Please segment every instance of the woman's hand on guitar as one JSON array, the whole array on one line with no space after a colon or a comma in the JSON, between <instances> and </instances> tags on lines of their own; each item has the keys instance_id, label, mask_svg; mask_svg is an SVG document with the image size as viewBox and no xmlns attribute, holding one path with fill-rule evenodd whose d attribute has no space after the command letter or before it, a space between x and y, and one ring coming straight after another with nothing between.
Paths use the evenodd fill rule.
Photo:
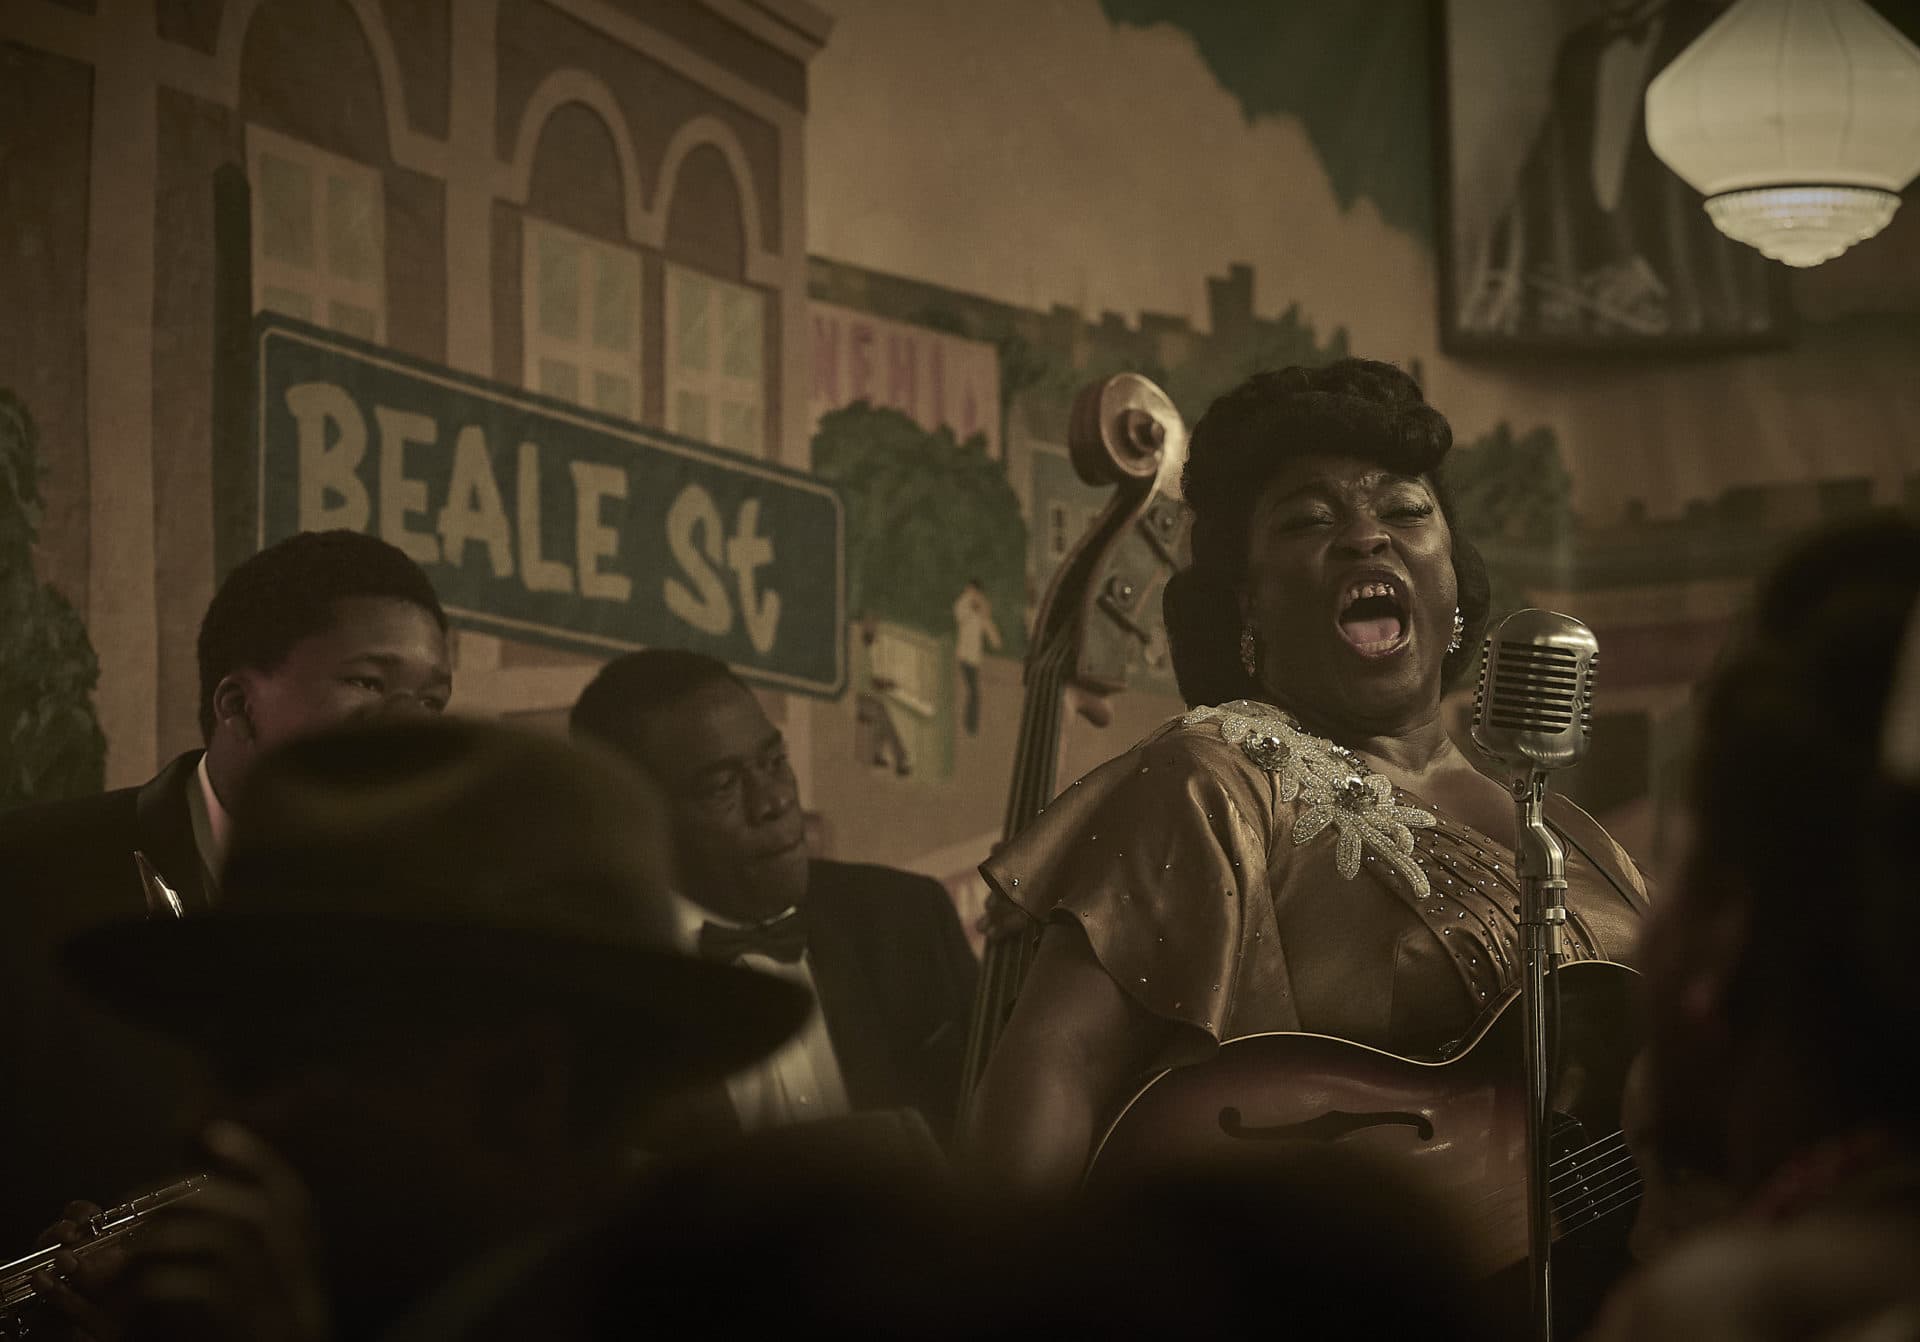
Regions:
<instances>
[{"instance_id":1,"label":"woman's hand on guitar","mask_svg":"<svg viewBox=\"0 0 1920 1342\"><path fill-rule=\"evenodd\" d=\"M1680 1167L1661 1150L1659 1121L1649 1054L1643 1049L1628 1069L1622 1091L1620 1120L1626 1142L1642 1181L1642 1193L1628 1245L1635 1259L1643 1262L1661 1257L1677 1244L1701 1230L1731 1217L1737 1205L1733 1190L1724 1182L1701 1171Z\"/></svg>"},{"instance_id":2,"label":"woman's hand on guitar","mask_svg":"<svg viewBox=\"0 0 1920 1342\"><path fill-rule=\"evenodd\" d=\"M1033 918L996 889L989 892L983 912L974 924L974 929L990 941L1032 933L1036 927Z\"/></svg>"},{"instance_id":3,"label":"woman's hand on guitar","mask_svg":"<svg viewBox=\"0 0 1920 1342\"><path fill-rule=\"evenodd\" d=\"M1086 721L1095 727L1103 729L1111 724L1114 713L1112 702L1113 695L1090 688L1076 681L1069 681L1063 696L1066 707L1076 716Z\"/></svg>"}]
</instances>

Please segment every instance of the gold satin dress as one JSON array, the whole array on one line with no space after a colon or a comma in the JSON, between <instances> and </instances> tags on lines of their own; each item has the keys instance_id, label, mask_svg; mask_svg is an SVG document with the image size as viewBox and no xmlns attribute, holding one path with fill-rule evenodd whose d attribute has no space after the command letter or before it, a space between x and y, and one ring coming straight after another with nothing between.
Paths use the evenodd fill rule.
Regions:
<instances>
[{"instance_id":1,"label":"gold satin dress","mask_svg":"<svg viewBox=\"0 0 1920 1342\"><path fill-rule=\"evenodd\" d=\"M1199 1060L1225 1039L1269 1031L1319 1032L1409 1056L1435 1056L1519 979L1519 897L1510 849L1370 771L1360 757L1307 733L1277 707L1243 701L1189 713L1066 789L1025 831L980 868L991 885L1038 919L1070 918L1083 928L1096 958L1116 983L1154 1015L1183 1026L1162 1064ZM1568 840L1569 957L1631 963L1648 890L1635 865L1599 825L1570 803L1554 797L1547 817Z\"/></svg>"}]
</instances>

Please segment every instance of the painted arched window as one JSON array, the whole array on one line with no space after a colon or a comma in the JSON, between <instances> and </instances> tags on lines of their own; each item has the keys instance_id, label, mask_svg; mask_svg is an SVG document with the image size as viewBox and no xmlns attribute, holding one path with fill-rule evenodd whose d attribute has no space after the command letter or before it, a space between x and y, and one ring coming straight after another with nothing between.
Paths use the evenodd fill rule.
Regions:
<instances>
[{"instance_id":1,"label":"painted arched window","mask_svg":"<svg viewBox=\"0 0 1920 1342\"><path fill-rule=\"evenodd\" d=\"M743 282L747 245L743 205L732 167L718 147L702 143L687 153L673 177L666 222L664 369L668 429L745 455L764 456L767 432L768 302L765 291Z\"/></svg>"},{"instance_id":2,"label":"painted arched window","mask_svg":"<svg viewBox=\"0 0 1920 1342\"><path fill-rule=\"evenodd\" d=\"M550 97L576 94L530 114L537 136L529 169L527 211L521 215L522 379L531 389L629 420L641 419L643 407L643 257L631 240L628 196L634 171L630 150L617 130L624 116L611 92L579 72L564 72L549 81Z\"/></svg>"},{"instance_id":3,"label":"painted arched window","mask_svg":"<svg viewBox=\"0 0 1920 1342\"><path fill-rule=\"evenodd\" d=\"M527 385L543 393L627 419L638 419L641 407L640 254L632 247L614 244L529 215L524 219L525 355Z\"/></svg>"},{"instance_id":4,"label":"painted arched window","mask_svg":"<svg viewBox=\"0 0 1920 1342\"><path fill-rule=\"evenodd\" d=\"M666 309L666 378L668 426L674 432L751 456L763 454L766 412L766 357L767 300L760 290L669 262L665 269Z\"/></svg>"},{"instance_id":5,"label":"painted arched window","mask_svg":"<svg viewBox=\"0 0 1920 1342\"><path fill-rule=\"evenodd\" d=\"M238 7L225 23L226 40L240 41L238 99L251 201L253 293L255 309L280 312L384 345L389 339L389 183L389 123L399 96L376 48L386 40L366 5L336 2Z\"/></svg>"},{"instance_id":6,"label":"painted arched window","mask_svg":"<svg viewBox=\"0 0 1920 1342\"><path fill-rule=\"evenodd\" d=\"M256 125L247 127L248 173L252 197L254 309L283 313L377 343L386 341L384 198L380 171Z\"/></svg>"}]
</instances>

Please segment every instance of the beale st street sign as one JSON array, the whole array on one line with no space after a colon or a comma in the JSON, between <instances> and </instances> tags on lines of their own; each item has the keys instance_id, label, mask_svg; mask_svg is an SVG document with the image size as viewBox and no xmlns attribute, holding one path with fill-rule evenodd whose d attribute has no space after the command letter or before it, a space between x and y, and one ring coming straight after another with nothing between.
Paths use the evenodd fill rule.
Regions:
<instances>
[{"instance_id":1,"label":"beale st street sign","mask_svg":"<svg viewBox=\"0 0 1920 1342\"><path fill-rule=\"evenodd\" d=\"M749 678L781 688L834 697L844 687L844 542L841 504L831 488L806 476L435 365L275 315L255 323L254 409L259 459L258 544L264 546L301 531L344 528L377 534L412 556L429 573L451 618L461 627L601 655L649 646L687 647L718 657Z\"/></svg>"}]
</instances>

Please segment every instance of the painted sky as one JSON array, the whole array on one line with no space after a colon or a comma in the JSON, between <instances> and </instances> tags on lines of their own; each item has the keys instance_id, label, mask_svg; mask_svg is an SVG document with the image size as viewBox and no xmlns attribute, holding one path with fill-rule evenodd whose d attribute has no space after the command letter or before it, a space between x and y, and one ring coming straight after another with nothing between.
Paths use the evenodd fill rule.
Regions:
<instances>
[{"instance_id":1,"label":"painted sky","mask_svg":"<svg viewBox=\"0 0 1920 1342\"><path fill-rule=\"evenodd\" d=\"M1298 116L1318 149L1342 207L1363 196L1371 200L1388 222L1431 238L1434 219L1429 146L1424 135L1432 100L1429 30L1433 7L1429 0L1369 0L1364 4L1196 4L1191 0L1099 0L1106 16L1117 24L1168 24L1191 35L1202 60L1248 117ZM1326 58L1331 50L1343 54L1339 61Z\"/></svg>"},{"instance_id":2,"label":"painted sky","mask_svg":"<svg viewBox=\"0 0 1920 1342\"><path fill-rule=\"evenodd\" d=\"M1295 300L1323 328L1345 323L1359 344L1405 359L1431 352L1431 262L1417 232L1390 224L1364 195L1344 207L1300 119L1247 113L1241 99L1221 84L1191 36L1166 24L1111 24L1096 0L827 0L838 26L812 71L809 129L809 248L815 253L1037 308L1063 302L1089 313L1165 311L1205 325L1205 278L1238 261L1255 266L1257 308L1275 314Z\"/></svg>"}]
</instances>

